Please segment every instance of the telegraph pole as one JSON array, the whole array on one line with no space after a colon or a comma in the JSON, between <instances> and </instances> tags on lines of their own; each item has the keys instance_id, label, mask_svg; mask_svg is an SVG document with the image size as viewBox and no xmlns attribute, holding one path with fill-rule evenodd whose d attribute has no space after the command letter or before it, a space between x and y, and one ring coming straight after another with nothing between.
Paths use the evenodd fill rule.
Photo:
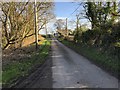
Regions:
<instances>
[{"instance_id":1,"label":"telegraph pole","mask_svg":"<svg viewBox=\"0 0 120 90\"><path fill-rule=\"evenodd\" d=\"M67 21L67 17L66 20L66 31L68 37L68 28Z\"/></svg>"},{"instance_id":2,"label":"telegraph pole","mask_svg":"<svg viewBox=\"0 0 120 90\"><path fill-rule=\"evenodd\" d=\"M78 31L79 25L78 27L79 23L79 17L80 16L76 15L77 19L76 28L78 33Z\"/></svg>"},{"instance_id":3,"label":"telegraph pole","mask_svg":"<svg viewBox=\"0 0 120 90\"><path fill-rule=\"evenodd\" d=\"M47 38L47 23L45 18L45 26L46 36L46 40Z\"/></svg>"},{"instance_id":4,"label":"telegraph pole","mask_svg":"<svg viewBox=\"0 0 120 90\"><path fill-rule=\"evenodd\" d=\"M37 23L37 7L36 0L35 0L34 5L34 24L35 36L36 49L37 51L38 48L38 36Z\"/></svg>"}]
</instances>

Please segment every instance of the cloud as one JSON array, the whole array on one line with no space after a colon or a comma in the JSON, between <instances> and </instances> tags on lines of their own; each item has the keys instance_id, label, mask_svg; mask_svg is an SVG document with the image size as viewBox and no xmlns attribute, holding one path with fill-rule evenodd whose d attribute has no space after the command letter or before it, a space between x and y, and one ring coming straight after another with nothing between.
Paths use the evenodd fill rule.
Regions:
<instances>
[{"instance_id":1,"label":"cloud","mask_svg":"<svg viewBox=\"0 0 120 90\"><path fill-rule=\"evenodd\" d=\"M66 19L66 17L56 17L56 19Z\"/></svg>"}]
</instances>

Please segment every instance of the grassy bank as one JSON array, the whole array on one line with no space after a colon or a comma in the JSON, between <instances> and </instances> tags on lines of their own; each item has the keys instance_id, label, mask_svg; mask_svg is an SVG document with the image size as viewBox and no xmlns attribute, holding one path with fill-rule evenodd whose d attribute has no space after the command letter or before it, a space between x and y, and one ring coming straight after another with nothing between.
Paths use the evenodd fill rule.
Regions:
<instances>
[{"instance_id":1,"label":"grassy bank","mask_svg":"<svg viewBox=\"0 0 120 90\"><path fill-rule=\"evenodd\" d=\"M31 52L30 57L31 58L26 59L26 58L19 61L15 61L5 66L4 66L2 74L2 81L3 85L8 86L9 86L19 78L22 77L29 75L31 69L35 66L39 64L40 65L42 65L44 62L46 57L48 56L50 47L50 41L45 40L39 43L39 49L37 51ZM33 46L35 46L35 44L31 44L33 45L30 45L30 47Z\"/></svg>"},{"instance_id":2,"label":"grassy bank","mask_svg":"<svg viewBox=\"0 0 120 90\"><path fill-rule=\"evenodd\" d=\"M113 75L117 77L118 77L119 63L118 65L119 61L118 58L115 58L105 53L99 51L95 48L91 47L86 46L88 45L79 44L79 45L69 41L61 39L58 40L60 41L64 44L78 53L84 56L94 63L101 67L112 74Z\"/></svg>"}]
</instances>

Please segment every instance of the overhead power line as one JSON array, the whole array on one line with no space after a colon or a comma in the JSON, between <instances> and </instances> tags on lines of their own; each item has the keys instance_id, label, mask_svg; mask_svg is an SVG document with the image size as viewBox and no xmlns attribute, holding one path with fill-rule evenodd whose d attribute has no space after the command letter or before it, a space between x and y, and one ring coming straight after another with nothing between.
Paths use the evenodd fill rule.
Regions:
<instances>
[{"instance_id":1,"label":"overhead power line","mask_svg":"<svg viewBox=\"0 0 120 90\"><path fill-rule=\"evenodd\" d=\"M72 15L73 14L79 9L80 5L73 11L74 12L70 14Z\"/></svg>"}]
</instances>

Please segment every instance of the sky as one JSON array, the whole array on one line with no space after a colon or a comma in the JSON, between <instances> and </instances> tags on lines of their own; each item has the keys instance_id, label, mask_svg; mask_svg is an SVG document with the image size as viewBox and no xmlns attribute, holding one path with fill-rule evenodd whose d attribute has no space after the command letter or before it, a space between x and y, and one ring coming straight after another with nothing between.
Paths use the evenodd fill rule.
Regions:
<instances>
[{"instance_id":1,"label":"sky","mask_svg":"<svg viewBox=\"0 0 120 90\"><path fill-rule=\"evenodd\" d=\"M64 19L65 21L65 18L68 18L68 21L72 20L76 21L76 13L77 15L79 11L79 13L83 11L83 6L82 5L79 7L80 2L55 2L54 13L56 17L56 19ZM53 28L51 29L55 28L53 26L54 22L50 23L46 26L48 26L48 29L50 32L51 30L50 31L49 29ZM82 19L81 18L80 23L82 23L82 24L87 22L89 25L88 20L84 19ZM68 25L68 29L73 29L71 28L75 27L75 25L71 26L73 25ZM77 10L75 13L74 11L77 9ZM42 34L42 31L41 32Z\"/></svg>"},{"instance_id":2,"label":"sky","mask_svg":"<svg viewBox=\"0 0 120 90\"><path fill-rule=\"evenodd\" d=\"M79 2L56 2L55 5L55 9L54 13L55 13L57 19L63 19L68 18L68 22L70 20L72 20L76 21L76 14L83 12L84 9L82 5L78 5L81 3ZM88 20L86 19L80 19L80 23L83 24L88 23ZM69 25L68 27L70 27Z\"/></svg>"},{"instance_id":3,"label":"sky","mask_svg":"<svg viewBox=\"0 0 120 90\"><path fill-rule=\"evenodd\" d=\"M55 11L54 12L57 17L61 17L66 18L67 17L68 18L72 18L72 16L76 13L72 14L77 7L78 7L78 3L66 2L55 2Z\"/></svg>"}]
</instances>

